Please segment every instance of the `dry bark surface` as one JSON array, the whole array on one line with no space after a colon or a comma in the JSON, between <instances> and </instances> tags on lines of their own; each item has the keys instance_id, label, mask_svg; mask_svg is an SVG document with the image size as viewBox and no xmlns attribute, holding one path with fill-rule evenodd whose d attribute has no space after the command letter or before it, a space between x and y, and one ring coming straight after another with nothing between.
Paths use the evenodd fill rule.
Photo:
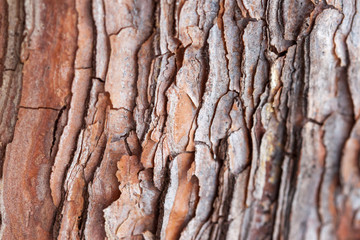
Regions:
<instances>
[{"instance_id":1,"label":"dry bark surface","mask_svg":"<svg viewBox=\"0 0 360 240\"><path fill-rule=\"evenodd\" d=\"M360 239L360 2L355 0L42 0L0 0L0 187L1 239L200 239Z\"/></svg>"}]
</instances>

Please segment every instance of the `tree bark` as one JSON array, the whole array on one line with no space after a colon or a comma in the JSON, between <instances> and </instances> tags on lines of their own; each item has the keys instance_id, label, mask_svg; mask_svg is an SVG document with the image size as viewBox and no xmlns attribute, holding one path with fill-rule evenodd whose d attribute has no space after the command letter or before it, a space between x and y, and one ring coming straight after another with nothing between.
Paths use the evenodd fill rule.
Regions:
<instances>
[{"instance_id":1,"label":"tree bark","mask_svg":"<svg viewBox=\"0 0 360 240\"><path fill-rule=\"evenodd\" d=\"M1 176L0 187L1 239L315 239L360 239L360 14L360 2L355 0L85 0L0 0L0 142Z\"/></svg>"}]
</instances>

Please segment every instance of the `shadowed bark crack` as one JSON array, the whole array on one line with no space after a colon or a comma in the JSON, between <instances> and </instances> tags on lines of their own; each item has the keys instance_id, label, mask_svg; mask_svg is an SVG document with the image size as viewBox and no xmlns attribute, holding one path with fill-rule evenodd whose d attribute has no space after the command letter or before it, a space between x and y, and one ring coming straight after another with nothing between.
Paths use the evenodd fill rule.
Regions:
<instances>
[{"instance_id":1,"label":"shadowed bark crack","mask_svg":"<svg viewBox=\"0 0 360 240\"><path fill-rule=\"evenodd\" d=\"M360 222L358 205L360 176L358 161L360 154L360 104L359 75L360 30L359 3L355 0L300 1L284 0L191 0L120 0L65 0L61 2L18 0L14 1L0 0L0 147L1 169L0 189L1 239L183 239L360 239Z\"/></svg>"}]
</instances>

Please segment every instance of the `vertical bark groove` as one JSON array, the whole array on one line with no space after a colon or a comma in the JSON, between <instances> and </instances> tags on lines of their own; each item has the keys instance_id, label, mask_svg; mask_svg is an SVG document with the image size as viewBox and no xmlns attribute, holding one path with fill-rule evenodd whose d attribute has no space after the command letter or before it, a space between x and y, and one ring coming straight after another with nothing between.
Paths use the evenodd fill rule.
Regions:
<instances>
[{"instance_id":1,"label":"vertical bark groove","mask_svg":"<svg viewBox=\"0 0 360 240\"><path fill-rule=\"evenodd\" d=\"M360 197L360 172L358 164L360 153L360 87L360 5L357 0L267 0L64 0L0 0L0 187L1 239L304 239L360 239L360 219L358 202Z\"/></svg>"}]
</instances>

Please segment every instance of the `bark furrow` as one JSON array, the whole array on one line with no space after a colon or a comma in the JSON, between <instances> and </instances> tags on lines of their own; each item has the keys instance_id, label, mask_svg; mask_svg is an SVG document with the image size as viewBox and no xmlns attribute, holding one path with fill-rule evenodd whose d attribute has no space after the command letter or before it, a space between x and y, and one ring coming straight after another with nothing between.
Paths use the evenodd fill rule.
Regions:
<instances>
[{"instance_id":1,"label":"bark furrow","mask_svg":"<svg viewBox=\"0 0 360 240\"><path fill-rule=\"evenodd\" d=\"M0 187L1 239L319 239L360 239L360 171L359 167L360 145L360 3L356 0L267 0L32 0L0 0Z\"/></svg>"}]
</instances>

